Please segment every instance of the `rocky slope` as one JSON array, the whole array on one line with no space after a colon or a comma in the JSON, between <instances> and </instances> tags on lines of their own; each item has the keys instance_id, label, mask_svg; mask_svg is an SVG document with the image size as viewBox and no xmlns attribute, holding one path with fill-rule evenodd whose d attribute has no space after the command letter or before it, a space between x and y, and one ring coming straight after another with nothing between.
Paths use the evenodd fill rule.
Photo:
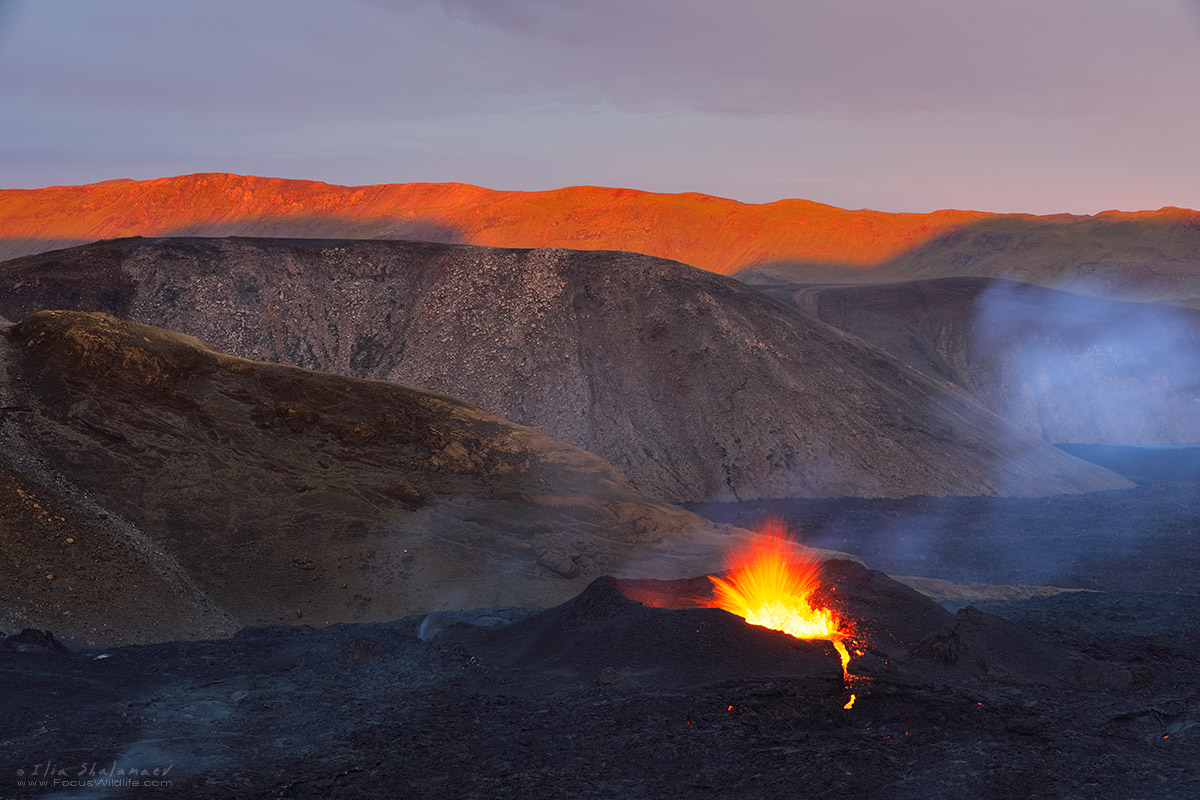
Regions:
<instances>
[{"instance_id":1,"label":"rocky slope","mask_svg":"<svg viewBox=\"0 0 1200 800\"><path fill-rule=\"evenodd\" d=\"M1194 303L1200 298L1200 213L1172 208L1136 213L1107 212L1093 216L994 214L966 211L902 214L842 209L798 199L758 205L698 194L661 194L601 187L574 187L542 192L504 192L461 184L399 184L347 187L314 182L222 174L198 174L144 181L110 181L99 184L26 190L0 190L0 258L10 258L107 238L182 235L416 239L507 247L556 247L623 250L670 258L723 274L752 269L757 280L889 280L966 275L1004 277L1052 285L1085 281L1094 292Z\"/></svg>"},{"instance_id":2,"label":"rocky slope","mask_svg":"<svg viewBox=\"0 0 1200 800\"><path fill-rule=\"evenodd\" d=\"M117 241L15 260L0 267L7 293L0 299L0 312L14 319L47 306L99 310L192 334L240 356L425 387L459 396L521 424L531 425L606 458L645 488L671 500L805 496L953 494L1040 495L1127 487L1131 484L1107 471L1072 458L1015 429L970 400L864 343L724 277L672 262L628 253L500 249L402 242L183 239Z\"/></svg>"},{"instance_id":3,"label":"rocky slope","mask_svg":"<svg viewBox=\"0 0 1200 800\"><path fill-rule=\"evenodd\" d=\"M667 572L677 551L722 539L726 531L639 492L611 464L532 429L512 424L455 398L383 382L357 380L225 356L188 337L98 314L42 311L2 330L0 390L0 616L6 627L48 627L69 638L104 643L205 637L230 633L242 625L392 619L445 606L544 605L572 596L596 574L633 571L649 557Z\"/></svg>"},{"instance_id":4,"label":"rocky slope","mask_svg":"<svg viewBox=\"0 0 1200 800\"><path fill-rule=\"evenodd\" d=\"M932 378L966 391L989 408L1038 436L1051 442L1150 445L1200 443L1200 420L1194 412L1200 402L1200 312L1162 304L1111 301L1009 281L978 278L947 279L860 286L779 287L765 291L889 352Z\"/></svg>"}]
</instances>

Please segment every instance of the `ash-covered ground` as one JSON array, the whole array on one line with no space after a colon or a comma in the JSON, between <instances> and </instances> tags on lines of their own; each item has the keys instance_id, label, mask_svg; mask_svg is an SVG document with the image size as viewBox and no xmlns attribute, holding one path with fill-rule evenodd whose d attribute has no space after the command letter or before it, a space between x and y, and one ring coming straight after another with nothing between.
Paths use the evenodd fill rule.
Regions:
<instances>
[{"instance_id":1,"label":"ash-covered ground","mask_svg":"<svg viewBox=\"0 0 1200 800\"><path fill-rule=\"evenodd\" d=\"M37 647L0 648L7 687L0 725L5 797L754 798L814 797L1193 798L1200 792L1200 598L1177 595L1074 593L983 607L1077 666L1066 679L1026 682L1019 675L942 669L937 656L909 659L910 669L855 686L859 699L849 711L836 667L831 675L819 651L716 610L621 612L622 647L583 653L566 632L594 633L601 620L577 604L541 627L534 659L499 629L451 627L428 643L418 634L451 621L414 617L394 623L247 630L227 640L141 646L68 654ZM149 771L170 785L104 787L112 768ZM529 625L545 616L517 609L468 615L476 623ZM695 626L710 654L679 653L677 636ZM91 789L63 783L93 780ZM556 657L554 633L564 634Z\"/></svg>"},{"instance_id":2,"label":"ash-covered ground","mask_svg":"<svg viewBox=\"0 0 1200 800\"><path fill-rule=\"evenodd\" d=\"M851 670L872 677L844 686L829 644L799 642L714 609L654 610L626 600L604 579L554 609L493 609L319 629L284 627L248 629L228 639L62 653L32 636L10 637L0 648L0 797L671 798L1148 798L1200 797L1200 592L1197 588L1195 517L1188 511L1195 484L1165 481L1124 492L1040 500L815 501L799 505L822 545L828 530L857 531L864 561L893 571L964 580L1046 583L1100 589L1012 601L936 604L850 562L830 562L832 596L849 614L886 622L896 636L870 645ZM868 538L869 531L906 522L924 536L926 561L907 560L896 539ZM1029 543L1045 544L1037 558L1020 555ZM843 709L849 690L858 696L853 708Z\"/></svg>"}]
</instances>

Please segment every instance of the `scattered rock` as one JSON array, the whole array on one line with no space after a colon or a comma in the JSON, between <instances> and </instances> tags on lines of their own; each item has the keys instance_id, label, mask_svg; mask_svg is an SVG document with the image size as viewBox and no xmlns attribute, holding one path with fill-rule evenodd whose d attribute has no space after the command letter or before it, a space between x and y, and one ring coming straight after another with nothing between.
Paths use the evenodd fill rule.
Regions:
<instances>
[{"instance_id":1,"label":"scattered rock","mask_svg":"<svg viewBox=\"0 0 1200 800\"><path fill-rule=\"evenodd\" d=\"M1008 732L1020 735L1031 736L1039 734L1046 730L1050 723L1049 719L1039 716L1028 716L1026 717L1019 717L1011 719L1006 723L1005 728Z\"/></svg>"},{"instance_id":2,"label":"scattered rock","mask_svg":"<svg viewBox=\"0 0 1200 800\"><path fill-rule=\"evenodd\" d=\"M601 670L596 680L596 686L613 686L621 683L622 678L618 671L609 665Z\"/></svg>"},{"instance_id":3,"label":"scattered rock","mask_svg":"<svg viewBox=\"0 0 1200 800\"><path fill-rule=\"evenodd\" d=\"M558 551L543 551L537 555L536 563L562 578L573 578L581 574L581 568L572 556L564 552Z\"/></svg>"},{"instance_id":4,"label":"scattered rock","mask_svg":"<svg viewBox=\"0 0 1200 800\"><path fill-rule=\"evenodd\" d=\"M66 654L73 652L57 640L51 631L26 628L19 633L11 635L5 638L2 643L4 647L10 650L23 653L44 652L52 652Z\"/></svg>"},{"instance_id":5,"label":"scattered rock","mask_svg":"<svg viewBox=\"0 0 1200 800\"><path fill-rule=\"evenodd\" d=\"M1080 664L1077 678L1081 686L1087 689L1105 691L1128 691L1133 683L1133 674L1127 666L1088 660Z\"/></svg>"},{"instance_id":6,"label":"scattered rock","mask_svg":"<svg viewBox=\"0 0 1200 800\"><path fill-rule=\"evenodd\" d=\"M913 660L933 662L961 675L1000 683L1058 685L1066 677L1071 661L1063 652L1034 639L1007 620L981 611L971 605L958 611L950 626L931 634L916 645L911 652Z\"/></svg>"},{"instance_id":7,"label":"scattered rock","mask_svg":"<svg viewBox=\"0 0 1200 800\"><path fill-rule=\"evenodd\" d=\"M377 641L366 639L354 639L347 647L344 654L344 658L352 663L383 658L385 654L383 647Z\"/></svg>"}]
</instances>

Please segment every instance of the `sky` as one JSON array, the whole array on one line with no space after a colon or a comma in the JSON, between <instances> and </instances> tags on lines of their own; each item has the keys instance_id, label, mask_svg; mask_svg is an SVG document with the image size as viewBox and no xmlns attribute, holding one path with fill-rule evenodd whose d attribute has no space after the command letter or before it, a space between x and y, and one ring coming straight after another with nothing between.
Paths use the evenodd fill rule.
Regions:
<instances>
[{"instance_id":1,"label":"sky","mask_svg":"<svg viewBox=\"0 0 1200 800\"><path fill-rule=\"evenodd\" d=\"M620 186L662 192L701 192L755 203L798 197L844 207L914 212L948 208L1045 213L1200 206L1200 0L201 0L0 0L0 188L20 188L221 171L351 184L451 180L513 191L576 185Z\"/></svg>"}]
</instances>

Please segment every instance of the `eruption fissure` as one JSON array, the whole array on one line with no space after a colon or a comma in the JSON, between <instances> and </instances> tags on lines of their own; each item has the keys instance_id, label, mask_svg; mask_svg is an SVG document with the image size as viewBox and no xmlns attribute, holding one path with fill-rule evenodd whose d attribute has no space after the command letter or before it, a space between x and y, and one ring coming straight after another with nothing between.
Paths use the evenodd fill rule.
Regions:
<instances>
[{"instance_id":1,"label":"eruption fissure","mask_svg":"<svg viewBox=\"0 0 1200 800\"><path fill-rule=\"evenodd\" d=\"M839 654L844 676L849 685L852 677L848 670L850 659L849 644L853 644L854 632L849 622L839 617L832 609L814 604L813 594L820 586L821 562L817 557L797 549L781 522L768 521L747 546L733 550L727 556L725 577L709 576L715 595L709 604L742 617L749 623L781 631L800 639L821 639L830 641ZM851 695L846 708L853 706L855 696Z\"/></svg>"}]
</instances>

